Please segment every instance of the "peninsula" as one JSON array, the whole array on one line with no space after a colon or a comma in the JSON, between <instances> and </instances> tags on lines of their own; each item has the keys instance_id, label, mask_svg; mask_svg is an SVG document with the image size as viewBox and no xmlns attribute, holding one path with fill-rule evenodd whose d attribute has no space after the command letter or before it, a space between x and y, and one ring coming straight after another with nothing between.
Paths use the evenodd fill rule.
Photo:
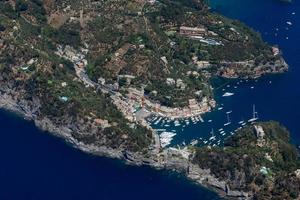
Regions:
<instances>
[{"instance_id":1,"label":"peninsula","mask_svg":"<svg viewBox=\"0 0 300 200\"><path fill-rule=\"evenodd\" d=\"M34 121L39 128L61 137L83 151L94 154L122 159L134 165L148 165L160 169L164 168L178 170L193 180L217 190L224 196L236 198L251 198L262 199L267 195L281 199L291 199L299 196L299 169L296 150L288 144L288 132L275 122L253 124L240 131L229 140L225 147L216 148L187 146L182 148L162 147L159 136L145 120L148 115L159 115L173 120L180 118L199 117L203 114L212 111L216 105L210 79L218 75L227 78L258 78L264 74L281 73L288 70L288 66L284 60L278 47L266 44L257 33L242 23L211 12L205 0L83 0L10 0L0 2L0 107L17 112ZM224 162L216 166L221 157ZM277 190L281 185L285 185L281 191ZM235 162L228 164L228 159Z\"/></svg>"}]
</instances>

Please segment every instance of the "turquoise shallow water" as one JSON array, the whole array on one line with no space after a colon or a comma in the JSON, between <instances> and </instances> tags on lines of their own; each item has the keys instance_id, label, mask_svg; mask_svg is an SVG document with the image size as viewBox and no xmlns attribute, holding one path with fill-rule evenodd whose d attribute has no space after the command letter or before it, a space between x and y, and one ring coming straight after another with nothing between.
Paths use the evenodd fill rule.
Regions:
<instances>
[{"instance_id":1,"label":"turquoise shallow water","mask_svg":"<svg viewBox=\"0 0 300 200\"><path fill-rule=\"evenodd\" d=\"M102 200L141 199L205 200L219 199L216 195L189 182L181 176L165 171L158 171L145 167L138 168L125 165L118 161L87 155L68 146L62 141L36 129L33 124L5 112L0 112L0 131L1 135L0 144L0 199L16 200L21 199L30 200L51 199L77 200L96 199ZM212 6L215 10L233 18L240 19L262 33L265 40L272 44L279 44L284 52L284 56L291 67L290 72L282 75L265 77L257 82L240 83L236 89L234 88L235 82L229 83L230 87L225 86L227 91L236 93L233 97L224 98L220 96L225 92L221 88L215 91L219 104L223 104L224 110L210 113L203 117L206 122L190 126L179 132L175 139L175 143L187 142L194 138L203 137L209 137L210 128L217 130L222 127L226 119L225 112L232 110L231 116L233 124L226 132L238 126L237 122L243 119L251 118L252 104L256 104L260 118L264 120L274 119L280 121L291 130L294 143L300 144L299 132L300 128L300 89L299 85L300 43L300 2L296 1L291 4L281 3L277 0L211 0ZM287 26L286 21L292 21L293 26ZM273 35L279 27L278 36ZM208 123L208 119L212 119L213 123ZM296 15L291 14L296 11Z\"/></svg>"}]
</instances>

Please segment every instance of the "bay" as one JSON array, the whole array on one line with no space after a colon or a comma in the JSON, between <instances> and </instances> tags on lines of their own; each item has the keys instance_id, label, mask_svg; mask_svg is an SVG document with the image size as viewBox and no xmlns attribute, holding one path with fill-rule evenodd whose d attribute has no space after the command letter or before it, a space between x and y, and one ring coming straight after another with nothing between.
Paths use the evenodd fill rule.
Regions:
<instances>
[{"instance_id":1,"label":"bay","mask_svg":"<svg viewBox=\"0 0 300 200\"><path fill-rule=\"evenodd\" d=\"M197 199L202 200L219 199L216 195L188 181L183 177L175 173L164 171L158 171L145 167L134 167L125 165L119 161L87 155L67 145L61 140L39 130L31 123L4 111L0 111L0 131L1 135L0 144L0 199L64 199L68 200L95 199L107 200L132 199ZM223 110L217 110L204 116L205 122L190 125L184 128L177 128L178 134L173 143L188 142L198 137L208 138L212 127L216 130L223 127L227 133L239 126L238 121L250 119L252 112L252 105L255 104L261 120L278 120L290 129L294 144L300 144L299 132L300 128L300 89L299 85L300 63L300 2L296 1L290 4L284 3L277 0L211 0L212 9L229 17L241 20L256 30L261 32L264 39L271 44L278 44L283 51L285 58L290 66L290 71L284 75L268 76L256 81L250 81L237 84L237 81L231 81L215 90L216 97ZM231 116L233 122L231 126L224 128L227 111L232 111ZM227 98L221 97L226 92L232 92L236 95ZM286 25L286 21L291 21L293 26ZM207 120L213 120L210 124Z\"/></svg>"}]
</instances>

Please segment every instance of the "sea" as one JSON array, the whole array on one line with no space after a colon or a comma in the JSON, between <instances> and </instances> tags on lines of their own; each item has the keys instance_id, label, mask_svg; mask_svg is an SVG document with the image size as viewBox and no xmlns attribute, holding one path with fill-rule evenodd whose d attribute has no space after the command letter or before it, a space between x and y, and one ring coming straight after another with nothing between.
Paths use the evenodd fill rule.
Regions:
<instances>
[{"instance_id":1,"label":"sea","mask_svg":"<svg viewBox=\"0 0 300 200\"><path fill-rule=\"evenodd\" d=\"M121 161L89 155L75 149L60 139L39 130L33 124L12 113L1 110L0 115L0 200L51 200L55 199L74 200L117 200L122 199L141 200L165 199L180 200L184 199L193 200L209 200L220 199L216 194L189 181L181 175L171 171L155 170L148 167L136 167L126 165ZM184 127L183 121L181 126L170 125L167 129L171 131L175 130L177 134L174 138L171 145L176 145L189 142L195 139L207 140L211 135L212 128L217 138L221 141L241 125L237 122L249 120L251 118L254 104L260 120L274 120L279 121L291 131L292 142L296 145L300 145L300 77L300 2L295 0L291 3L285 3L278 0L211 0L211 9L228 17L240 20L261 33L264 40L273 45L279 45L290 68L289 72L279 75L266 76L256 81L224 80L214 80L215 96L218 102L218 107L212 112L203 116L204 122L191 123ZM225 127L223 126L227 121L227 111L229 114L231 124ZM235 93L229 97L222 97L225 92ZM165 124L157 124L157 128L164 128ZM219 129L224 129L224 136L219 133Z\"/></svg>"}]
</instances>

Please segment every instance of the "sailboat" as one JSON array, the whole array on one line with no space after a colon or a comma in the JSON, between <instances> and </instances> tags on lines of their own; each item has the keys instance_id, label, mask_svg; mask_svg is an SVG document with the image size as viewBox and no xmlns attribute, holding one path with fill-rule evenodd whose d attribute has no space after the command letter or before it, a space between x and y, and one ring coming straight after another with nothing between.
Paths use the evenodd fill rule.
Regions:
<instances>
[{"instance_id":1,"label":"sailboat","mask_svg":"<svg viewBox=\"0 0 300 200\"><path fill-rule=\"evenodd\" d=\"M227 126L231 124L230 116L228 115L232 112L231 111L226 113L227 115L227 123L224 124L224 126Z\"/></svg>"},{"instance_id":2,"label":"sailboat","mask_svg":"<svg viewBox=\"0 0 300 200\"><path fill-rule=\"evenodd\" d=\"M214 130L212 128L211 133L212 136L208 139L211 141L211 140L215 140L216 138L216 136L214 134Z\"/></svg>"},{"instance_id":3,"label":"sailboat","mask_svg":"<svg viewBox=\"0 0 300 200\"><path fill-rule=\"evenodd\" d=\"M255 103L253 106L253 117L247 121L249 122L253 122L257 120L258 120L258 113L256 112Z\"/></svg>"}]
</instances>

